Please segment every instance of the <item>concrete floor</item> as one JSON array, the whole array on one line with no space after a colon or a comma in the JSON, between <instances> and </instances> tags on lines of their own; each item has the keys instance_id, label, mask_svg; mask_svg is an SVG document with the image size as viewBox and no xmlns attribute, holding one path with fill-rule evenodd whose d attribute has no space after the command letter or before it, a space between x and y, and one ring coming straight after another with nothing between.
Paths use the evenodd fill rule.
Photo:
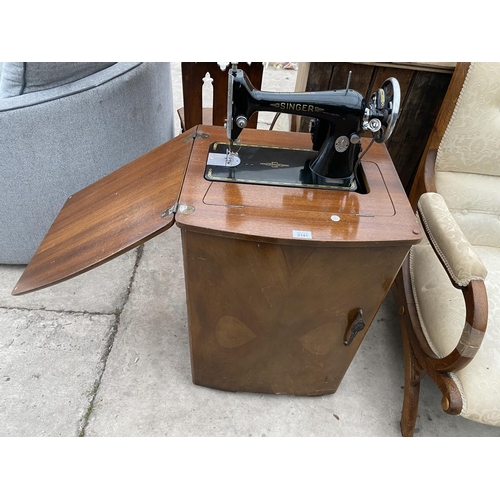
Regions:
<instances>
[{"instance_id":1,"label":"concrete floor","mask_svg":"<svg viewBox=\"0 0 500 500\"><path fill-rule=\"evenodd\" d=\"M191 378L182 257L179 230L174 228L109 263L72 280L39 292L15 298L9 294L24 269L19 266L0 266L0 436L332 436L399 436L399 421L402 401L403 365L398 319L392 297L387 297L335 395L315 397L299 397L225 392L194 386ZM416 436L500 436L500 429L445 415L440 406L440 393L428 379L423 381ZM294 90L297 71L276 69L270 64L265 73L263 89ZM180 63L172 63L176 109L182 101ZM265 128L270 122L269 117L263 117L260 126Z\"/></svg>"}]
</instances>

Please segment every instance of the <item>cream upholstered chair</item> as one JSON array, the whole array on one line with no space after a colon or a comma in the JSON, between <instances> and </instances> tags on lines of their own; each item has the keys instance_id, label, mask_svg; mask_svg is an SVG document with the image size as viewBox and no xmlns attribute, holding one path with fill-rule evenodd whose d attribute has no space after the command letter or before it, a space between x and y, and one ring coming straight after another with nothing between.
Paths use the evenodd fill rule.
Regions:
<instances>
[{"instance_id":1,"label":"cream upholstered chair","mask_svg":"<svg viewBox=\"0 0 500 500\"><path fill-rule=\"evenodd\" d=\"M442 406L445 412L485 424L500 426L500 63L458 63L422 161L410 197L426 235L422 242L412 248L396 282L395 290L400 309L405 357L405 386L401 429L404 436L413 436L417 416L420 380L426 373L435 381L443 395Z\"/></svg>"}]
</instances>

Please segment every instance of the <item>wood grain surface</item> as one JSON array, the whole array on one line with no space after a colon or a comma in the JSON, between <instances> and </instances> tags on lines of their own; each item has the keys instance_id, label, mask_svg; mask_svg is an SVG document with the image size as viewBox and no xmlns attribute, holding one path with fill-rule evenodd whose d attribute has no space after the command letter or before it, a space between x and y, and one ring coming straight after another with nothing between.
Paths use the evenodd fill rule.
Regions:
<instances>
[{"instance_id":1,"label":"wood grain surface","mask_svg":"<svg viewBox=\"0 0 500 500\"><path fill-rule=\"evenodd\" d=\"M254 185L229 182L214 182L203 179L210 144L225 141L225 129L200 126L181 194L179 211L175 219L182 233L193 383L223 390L298 395L321 395L336 391L395 277L412 243L420 240L417 223L385 147L375 144L366 155L364 167L369 192L365 194L321 189ZM245 130L241 135L241 144L306 149L311 145L309 134ZM363 312L365 324L349 346L345 345L359 309ZM309 239L293 238L293 230L310 231Z\"/></svg>"},{"instance_id":2,"label":"wood grain surface","mask_svg":"<svg viewBox=\"0 0 500 500\"><path fill-rule=\"evenodd\" d=\"M383 145L375 144L366 155L365 172L370 192L366 194L329 190L256 186L206 181L203 176L210 143L226 141L226 132L223 127L202 126L195 127L82 190L69 198L42 242L12 293L18 295L49 286L87 271L129 250L170 227L175 215L167 213L180 197L180 205L191 208L177 212L175 219L179 226L234 237L292 244L347 245L405 245L420 241L419 229L387 150ZM247 144L308 149L311 145L310 134L257 130L244 130L240 140ZM293 240L293 230L312 232L311 240Z\"/></svg>"},{"instance_id":3,"label":"wood grain surface","mask_svg":"<svg viewBox=\"0 0 500 500\"><path fill-rule=\"evenodd\" d=\"M191 207L189 213L178 212L175 222L182 228L246 239L298 244L333 245L406 245L416 243L421 239L420 230L388 152L383 144L374 143L364 158L364 168L370 193L366 194L352 192L293 187L265 186L208 181L203 178L209 147L213 142L226 142L225 128L200 126L181 194L180 205ZM310 135L306 133L254 130L244 130L240 137L242 144L304 149L311 148ZM312 239L298 242L293 237L293 230L312 232ZM368 141L363 140L363 146L367 147Z\"/></svg>"},{"instance_id":4,"label":"wood grain surface","mask_svg":"<svg viewBox=\"0 0 500 500\"><path fill-rule=\"evenodd\" d=\"M183 228L182 233L193 383L222 390L314 396L335 392L368 330L409 248L402 246L329 247L266 243L201 233ZM361 308L365 324L348 347L343 343L349 338L356 315Z\"/></svg>"},{"instance_id":5,"label":"wood grain surface","mask_svg":"<svg viewBox=\"0 0 500 500\"><path fill-rule=\"evenodd\" d=\"M75 194L69 197L14 289L12 293L18 295L49 286L87 271L125 252L167 229L173 224L175 214L168 214L168 210L176 203L192 148L195 127L172 140L158 147Z\"/></svg>"}]
</instances>

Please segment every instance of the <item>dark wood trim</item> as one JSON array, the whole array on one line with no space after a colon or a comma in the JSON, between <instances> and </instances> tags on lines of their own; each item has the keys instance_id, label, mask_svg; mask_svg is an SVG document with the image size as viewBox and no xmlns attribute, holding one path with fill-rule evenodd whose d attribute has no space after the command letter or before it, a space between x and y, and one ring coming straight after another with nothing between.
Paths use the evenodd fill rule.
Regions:
<instances>
[{"instance_id":1,"label":"dark wood trim","mask_svg":"<svg viewBox=\"0 0 500 500\"><path fill-rule=\"evenodd\" d=\"M402 413L400 423L402 436L408 437L413 436L417 420L420 388L420 383L425 375L429 375L442 393L442 407L445 412L451 415L458 415L462 411L463 403L460 392L449 373L437 371L431 362L437 358L428 345L420 325L413 297L409 275L409 258L407 257L392 287L393 295L399 310L401 331L403 343L404 365L404 391Z\"/></svg>"},{"instance_id":2,"label":"dark wood trim","mask_svg":"<svg viewBox=\"0 0 500 500\"><path fill-rule=\"evenodd\" d=\"M458 345L467 342L467 332L470 326L480 338L476 339L476 344L479 349L483 339L486 329L488 317L488 300L485 285L482 280L474 280L469 283L469 285L461 289L464 297L466 308L466 316L464 330L456 348L449 354L445 357L440 359L429 359L429 362L437 372L452 372L460 370L466 367L472 360L477 350L473 354L465 355L461 354L458 349Z\"/></svg>"},{"instance_id":3,"label":"dark wood trim","mask_svg":"<svg viewBox=\"0 0 500 500\"><path fill-rule=\"evenodd\" d=\"M437 150L448 125L456 105L457 101L466 78L467 73L471 63L457 63L457 64L433 127L426 146L424 150L418 167L416 171L415 178L411 188L409 198L411 206L415 208L419 198L423 193L427 191L425 184L426 180L434 192L435 186L429 175L431 170L426 165L429 150Z\"/></svg>"}]
</instances>

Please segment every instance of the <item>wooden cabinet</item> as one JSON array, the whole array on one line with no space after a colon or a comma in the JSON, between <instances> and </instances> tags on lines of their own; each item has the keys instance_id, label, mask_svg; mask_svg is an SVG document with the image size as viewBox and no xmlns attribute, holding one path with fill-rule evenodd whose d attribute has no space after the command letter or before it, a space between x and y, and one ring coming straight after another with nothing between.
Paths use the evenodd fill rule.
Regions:
<instances>
[{"instance_id":1,"label":"wooden cabinet","mask_svg":"<svg viewBox=\"0 0 500 500\"><path fill-rule=\"evenodd\" d=\"M367 194L334 190L242 184L233 182L208 182L203 176L210 144L224 141L224 129L199 127L201 137L194 146L179 202L182 208L175 219L182 232L193 380L195 384L224 390L302 395L320 395L336 391L412 244L420 240L418 226L385 146L375 144L362 162L368 190ZM244 130L241 136L242 144L304 149L310 147L310 134Z\"/></svg>"},{"instance_id":2,"label":"wooden cabinet","mask_svg":"<svg viewBox=\"0 0 500 500\"><path fill-rule=\"evenodd\" d=\"M400 116L392 137L387 141L387 146L405 190L409 194L418 165L452 76L455 63L390 63L313 62L309 63L300 63L296 86L296 91L316 91L345 88L350 70L352 71L350 87L367 97L382 84L385 79L392 76L398 79L401 88L402 98ZM295 118L292 129L304 132L308 131L309 120Z\"/></svg>"}]
</instances>

